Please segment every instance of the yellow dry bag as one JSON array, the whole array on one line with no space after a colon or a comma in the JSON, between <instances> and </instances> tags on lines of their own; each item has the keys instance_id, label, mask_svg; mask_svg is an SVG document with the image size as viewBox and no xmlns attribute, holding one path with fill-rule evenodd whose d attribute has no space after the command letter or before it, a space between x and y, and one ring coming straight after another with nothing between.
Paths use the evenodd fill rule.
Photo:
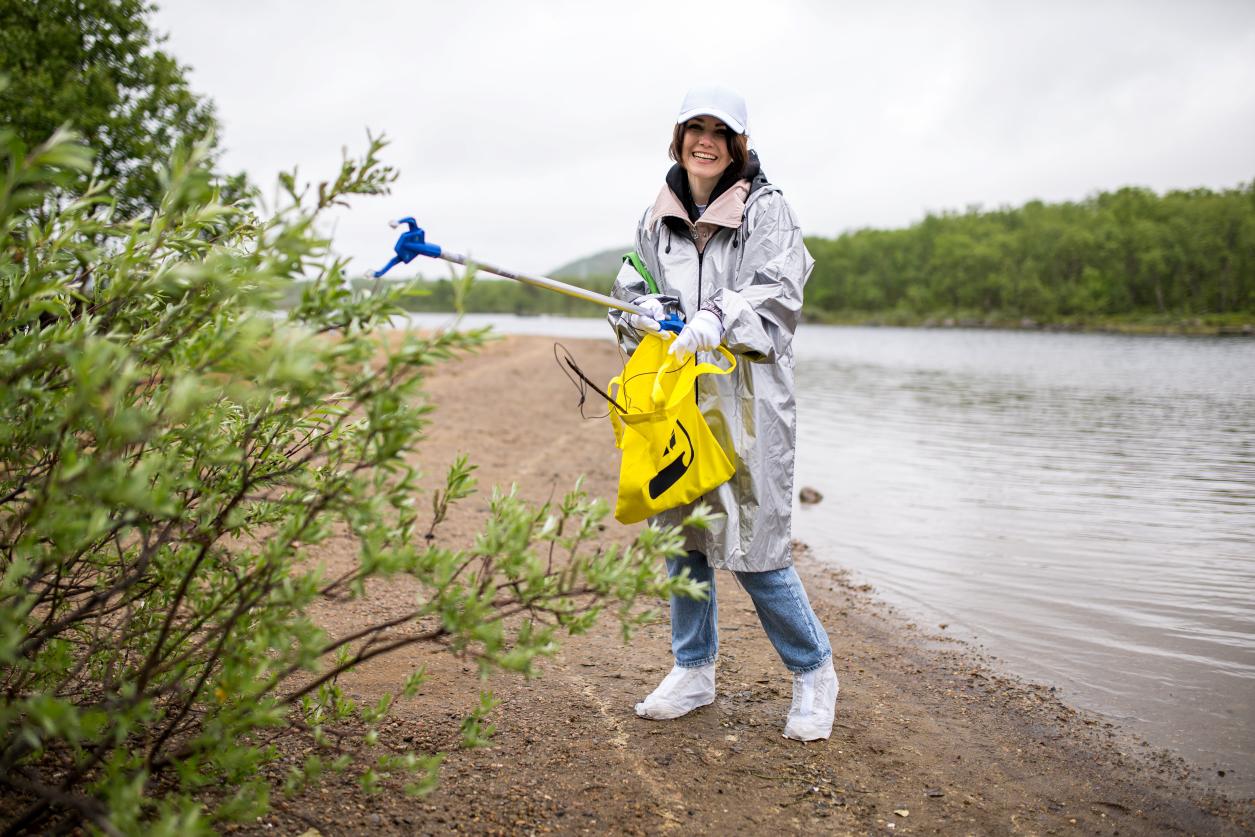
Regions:
<instances>
[{"instance_id":1,"label":"yellow dry bag","mask_svg":"<svg viewBox=\"0 0 1255 837\"><path fill-rule=\"evenodd\" d=\"M615 402L610 409L610 418L622 459L615 518L624 524L635 523L667 510L692 502L730 479L735 468L713 435L697 405L694 391L697 378L705 374L727 375L736 367L736 359L721 345L717 351L731 364L725 369L713 363L697 363L693 357L680 364L668 351L668 342L653 334L647 334L627 363L622 375L611 380L608 390Z\"/></svg>"}]
</instances>

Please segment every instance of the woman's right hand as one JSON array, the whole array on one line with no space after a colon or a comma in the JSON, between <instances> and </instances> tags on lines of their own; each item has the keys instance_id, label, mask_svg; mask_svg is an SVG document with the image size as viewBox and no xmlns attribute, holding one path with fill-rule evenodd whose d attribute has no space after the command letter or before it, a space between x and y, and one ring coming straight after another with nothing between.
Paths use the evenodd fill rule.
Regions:
<instances>
[{"instance_id":1,"label":"woman's right hand","mask_svg":"<svg viewBox=\"0 0 1255 837\"><path fill-rule=\"evenodd\" d=\"M631 304L645 310L649 316L638 314L630 314L628 320L630 325L639 332L659 333L661 329L659 322L666 317L665 307L658 297L659 295L650 294L631 299Z\"/></svg>"}]
</instances>

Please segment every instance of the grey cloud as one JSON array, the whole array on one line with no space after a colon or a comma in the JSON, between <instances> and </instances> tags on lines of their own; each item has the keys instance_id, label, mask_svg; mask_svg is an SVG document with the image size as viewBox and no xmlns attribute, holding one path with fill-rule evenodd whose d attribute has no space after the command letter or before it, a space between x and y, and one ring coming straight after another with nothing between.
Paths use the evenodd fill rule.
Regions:
<instances>
[{"instance_id":1,"label":"grey cloud","mask_svg":"<svg viewBox=\"0 0 1255 837\"><path fill-rule=\"evenodd\" d=\"M688 84L717 79L741 88L749 101L751 132L771 177L785 189L809 232L829 235L850 227L904 225L933 210L1019 202L1030 198L1079 199L1094 190L1131 183L1159 188L1232 185L1255 176L1255 4L1216 2L871 4L722 2L715 16L704 6L649 2L614 7L589 3L332 3L202 3L180 0L161 9L156 23L170 32L169 49L194 68L193 84L216 100L223 119L228 166L246 169L263 184L296 163L307 176L331 174L343 145L360 150L366 126L393 139L385 159L403 171L393 197L360 201L336 219L337 246L363 270L386 258L392 242L385 220L413 212L451 246L535 272L631 238L634 222L660 186L673 111Z\"/></svg>"}]
</instances>

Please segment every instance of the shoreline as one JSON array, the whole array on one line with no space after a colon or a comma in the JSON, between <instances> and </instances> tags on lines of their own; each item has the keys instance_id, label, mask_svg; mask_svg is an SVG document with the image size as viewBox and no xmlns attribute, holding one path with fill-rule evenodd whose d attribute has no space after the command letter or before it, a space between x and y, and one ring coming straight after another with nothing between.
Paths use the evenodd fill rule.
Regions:
<instances>
[{"instance_id":1,"label":"shoreline","mask_svg":"<svg viewBox=\"0 0 1255 837\"><path fill-rule=\"evenodd\" d=\"M1166 324L1150 322L1088 321L1037 321L1030 318L1018 320L1011 319L952 317L928 317L897 319L890 316L846 317L818 316L805 320L814 324L844 326L941 329L950 328L1078 334L1108 334L1138 336L1248 337L1255 337L1255 323L1221 324L1206 324L1199 320Z\"/></svg>"},{"instance_id":2,"label":"shoreline","mask_svg":"<svg viewBox=\"0 0 1255 837\"><path fill-rule=\"evenodd\" d=\"M382 795L368 796L348 777L331 776L292 801L275 794L273 813L243 830L272 834L427 833L725 833L786 831L927 833L1120 832L1242 833L1255 826L1255 805L1208 789L1178 755L1139 746L1113 724L1061 701L1053 688L1002 673L968 643L917 629L866 585L797 544L796 561L809 595L832 640L841 691L832 739L804 745L781 737L792 682L766 639L748 598L727 573L718 572L721 644L716 703L672 722L637 719L632 708L671 667L666 620L642 629L626 647L614 626L604 621L585 636L567 639L534 681L496 674L488 683L503 703L488 719L498 727L488 748L455 750L461 715L479 700L474 668L443 652L423 649L374 661L342 681L346 691L366 701L394 688L415 665L426 664L431 677L416 700L402 704L381 731L381 748L395 741L449 753L434 794L410 800L389 780ZM436 421L419 457L433 476L463 450L478 464L479 493L457 508L439 538L452 546L469 541L493 486L517 482L527 498L542 501L586 474L585 488L594 496L613 497L618 461L605 421L580 421L573 386L554 367L551 337L509 337L466 359L441 365L427 383ZM380 617L411 602L404 584L391 584L364 600L322 606L316 618L332 632L352 625L359 610ZM618 354L607 341L562 340L595 381L617 372ZM333 567L354 560L349 543L332 541L319 557ZM636 529L609 522L606 540L622 542Z\"/></svg>"},{"instance_id":3,"label":"shoreline","mask_svg":"<svg viewBox=\"0 0 1255 837\"><path fill-rule=\"evenodd\" d=\"M1207 323L1204 318L1170 318L1170 323L1153 319L1118 319L1038 321L1032 318L1008 318L948 315L904 316L889 312L848 315L804 311L800 322L817 325L884 328L965 329L1080 334L1111 334L1115 335L1255 338L1255 323L1237 320ZM583 316L546 312L506 312L466 311L470 315L517 317L526 319L546 317L579 320L602 320L600 314ZM406 313L427 316L459 316L453 311L409 311Z\"/></svg>"}]
</instances>

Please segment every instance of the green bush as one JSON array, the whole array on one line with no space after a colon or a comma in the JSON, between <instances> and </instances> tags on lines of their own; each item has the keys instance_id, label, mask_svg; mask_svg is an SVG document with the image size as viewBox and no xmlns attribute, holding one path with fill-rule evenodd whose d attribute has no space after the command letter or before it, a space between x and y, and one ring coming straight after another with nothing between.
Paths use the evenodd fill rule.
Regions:
<instances>
[{"instance_id":1,"label":"green bush","mask_svg":"<svg viewBox=\"0 0 1255 837\"><path fill-rule=\"evenodd\" d=\"M501 669L532 675L537 657L553 653L559 634L584 632L608 608L627 631L648 617L641 598L702 592L691 580L660 577L658 558L681 550L678 532L647 529L627 548L598 546L596 537L607 506L576 488L558 503L529 507L513 491L495 492L483 531L466 550L444 547L434 533L451 505L475 491L472 465L459 458L430 499L421 503L416 449L431 418L417 397L426 369L487 339L483 332L394 335L381 330L412 288L392 285L373 294L356 293L316 229L320 213L348 195L384 193L395 174L377 161L377 139L361 161L346 159L336 178L311 190L284 176L284 205L266 220L222 200L208 171L205 144L171 163L158 209L140 217L118 217L107 186L94 185L78 198L58 190L92 168L90 153L65 133L28 152L10 131L0 131L0 648L0 819L10 831L67 830L82 822L100 833L197 833L263 812L271 790L256 771L277 755L270 743L277 735L305 736L313 751L290 773L283 792L297 793L323 770L355 770L367 790L403 775L414 794L433 787L439 754L372 748L393 699L358 707L339 690L336 678L366 660L421 642L477 659L482 672ZM368 595L368 581L404 574L422 590L411 613L332 637L305 614L319 600ZM352 536L359 552L352 571L330 578L312 559L310 551L333 534ZM483 741L490 697L462 725L467 746ZM274 306L299 277L305 279L297 305L280 314ZM358 734L361 747L333 747L331 732ZM401 698L423 688L418 670L398 685Z\"/></svg>"}]
</instances>

